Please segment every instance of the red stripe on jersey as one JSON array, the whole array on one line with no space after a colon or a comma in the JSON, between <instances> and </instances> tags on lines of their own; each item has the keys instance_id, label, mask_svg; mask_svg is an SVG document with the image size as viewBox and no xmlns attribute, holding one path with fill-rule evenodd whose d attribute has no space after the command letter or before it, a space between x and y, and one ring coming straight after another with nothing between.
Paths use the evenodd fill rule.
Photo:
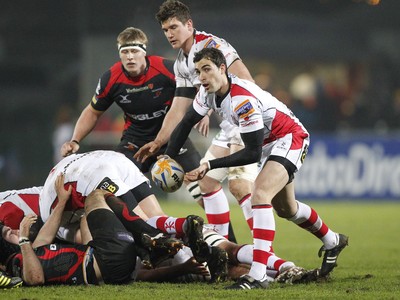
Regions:
<instances>
[{"instance_id":1,"label":"red stripe on jersey","mask_svg":"<svg viewBox=\"0 0 400 300\"><path fill-rule=\"evenodd\" d=\"M70 198L65 207L65 211L73 211L79 209L83 209L86 196L84 196L76 190L77 188L77 182L69 182L64 184L64 190L68 190L70 186L72 186L72 190ZM53 202L51 206L51 211L55 208L58 203L58 196Z\"/></svg>"},{"instance_id":2,"label":"red stripe on jersey","mask_svg":"<svg viewBox=\"0 0 400 300\"><path fill-rule=\"evenodd\" d=\"M200 34L196 33L195 36L195 43L198 43L206 39L212 38L213 36L209 34L199 33Z\"/></svg>"},{"instance_id":3,"label":"red stripe on jersey","mask_svg":"<svg viewBox=\"0 0 400 300\"><path fill-rule=\"evenodd\" d=\"M132 122L129 117L126 116L125 118L125 122L123 130L125 131L126 130L131 126Z\"/></svg>"},{"instance_id":4,"label":"red stripe on jersey","mask_svg":"<svg viewBox=\"0 0 400 300\"><path fill-rule=\"evenodd\" d=\"M162 57L158 56L148 56L147 58L149 59L150 63L150 67L151 69L155 69L158 72L154 75L150 77L152 77L159 74L160 73L167 76L168 77L172 80L175 81L175 74L170 72L166 67L164 62L166 59Z\"/></svg>"},{"instance_id":5,"label":"red stripe on jersey","mask_svg":"<svg viewBox=\"0 0 400 300\"><path fill-rule=\"evenodd\" d=\"M19 197L34 211L36 215L39 215L39 194L19 194Z\"/></svg>"},{"instance_id":6,"label":"red stripe on jersey","mask_svg":"<svg viewBox=\"0 0 400 300\"><path fill-rule=\"evenodd\" d=\"M288 115L280 111L276 110L276 113L271 125L272 129L269 138L264 140L264 145L284 136L290 133L292 133L293 136L291 148L289 148L293 150L302 148L304 138L308 136L308 135L298 123L292 118Z\"/></svg>"},{"instance_id":7,"label":"red stripe on jersey","mask_svg":"<svg viewBox=\"0 0 400 300\"><path fill-rule=\"evenodd\" d=\"M232 98L236 96L248 96L252 98L256 98L251 92L241 86L232 83L231 90L230 94Z\"/></svg>"}]
</instances>

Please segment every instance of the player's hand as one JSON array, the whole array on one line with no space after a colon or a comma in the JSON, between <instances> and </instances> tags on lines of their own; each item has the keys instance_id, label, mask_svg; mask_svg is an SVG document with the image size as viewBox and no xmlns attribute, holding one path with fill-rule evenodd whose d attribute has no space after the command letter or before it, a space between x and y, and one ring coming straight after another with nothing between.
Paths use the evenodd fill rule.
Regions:
<instances>
[{"instance_id":1,"label":"player's hand","mask_svg":"<svg viewBox=\"0 0 400 300\"><path fill-rule=\"evenodd\" d=\"M185 262L183 264L187 273L194 274L196 274L204 276L210 276L210 274L207 269L203 264L199 263L192 257Z\"/></svg>"},{"instance_id":2,"label":"player's hand","mask_svg":"<svg viewBox=\"0 0 400 300\"><path fill-rule=\"evenodd\" d=\"M138 161L142 163L145 162L146 159L158 152L161 147L161 146L159 143L155 141L151 141L143 146L135 153L133 157Z\"/></svg>"},{"instance_id":3,"label":"player's hand","mask_svg":"<svg viewBox=\"0 0 400 300\"><path fill-rule=\"evenodd\" d=\"M58 200L59 201L58 204L65 205L70 198L71 196L72 190L72 186L70 185L68 186L68 190L65 189L64 184L64 177L65 177L63 173L60 173L57 177L55 181L55 189L57 194Z\"/></svg>"},{"instance_id":4,"label":"player's hand","mask_svg":"<svg viewBox=\"0 0 400 300\"><path fill-rule=\"evenodd\" d=\"M198 168L186 173L184 179L188 181L195 182L193 181L201 180L206 174L209 170L208 163L206 162L204 163L202 163Z\"/></svg>"},{"instance_id":5,"label":"player's hand","mask_svg":"<svg viewBox=\"0 0 400 300\"><path fill-rule=\"evenodd\" d=\"M65 157L72 154L77 152L79 150L80 146L76 142L68 141L63 144L60 151L62 156Z\"/></svg>"},{"instance_id":6,"label":"player's hand","mask_svg":"<svg viewBox=\"0 0 400 300\"><path fill-rule=\"evenodd\" d=\"M22 220L20 224L19 231L19 236L22 237L29 237L30 229L30 228L36 221L38 217L36 215L32 214L27 214Z\"/></svg>"},{"instance_id":7,"label":"player's hand","mask_svg":"<svg viewBox=\"0 0 400 300\"><path fill-rule=\"evenodd\" d=\"M197 129L200 134L206 137L208 136L209 131L209 127L210 119L208 115L208 114L204 116L203 119L198 122L194 127L196 129Z\"/></svg>"}]
</instances>

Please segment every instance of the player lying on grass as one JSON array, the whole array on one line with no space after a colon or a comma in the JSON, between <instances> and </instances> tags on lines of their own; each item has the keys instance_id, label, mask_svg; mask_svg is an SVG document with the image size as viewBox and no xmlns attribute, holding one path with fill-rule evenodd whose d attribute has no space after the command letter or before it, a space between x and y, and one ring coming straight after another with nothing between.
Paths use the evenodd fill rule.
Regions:
<instances>
[{"instance_id":1,"label":"player lying on grass","mask_svg":"<svg viewBox=\"0 0 400 300\"><path fill-rule=\"evenodd\" d=\"M229 288L240 289L267 288L268 284L268 275L266 271L267 259L271 249L275 234L275 223L273 209L280 216L309 231L322 241L323 245L319 252L320 257L325 250L321 268L321 275L325 276L331 272L335 266L339 254L348 245L348 237L333 231L325 224L315 210L295 198L294 175L301 167L306 156L309 143L309 134L298 118L281 102L270 94L251 82L227 73L227 63L222 52L214 48L205 48L194 55L194 63L201 85L192 106L174 131L168 144L165 154L171 157L175 157L194 125L201 120L211 109L233 125L238 127L245 146L242 150L228 156L210 160L186 175L187 179L197 181L204 177L209 170L247 164L261 161L261 168L256 179L252 196L253 220L253 237L254 241L253 260L249 273L241 278Z\"/></svg>"},{"instance_id":2,"label":"player lying on grass","mask_svg":"<svg viewBox=\"0 0 400 300\"><path fill-rule=\"evenodd\" d=\"M61 221L63 211L69 198L70 190L65 192L65 197L61 197L48 219L39 232L32 244L28 238L30 226L35 223L37 216L33 215L25 216L20 225L19 240L20 253L13 254L4 261L7 268L8 273L22 278L27 285L62 284L76 285L81 284L98 284L102 283L113 284L128 283L132 281L131 275L135 267L137 251L137 244L146 249L152 254L171 256L175 255L182 245L178 240L165 237L138 217L131 220L132 228L138 225L134 233L128 231L106 203L105 196L108 192L101 190L96 190L89 194L85 202L85 213L86 217L81 219L81 235L85 245L77 244L53 243ZM149 229L148 233L140 233L147 225ZM149 234L152 230L154 235Z\"/></svg>"}]
</instances>

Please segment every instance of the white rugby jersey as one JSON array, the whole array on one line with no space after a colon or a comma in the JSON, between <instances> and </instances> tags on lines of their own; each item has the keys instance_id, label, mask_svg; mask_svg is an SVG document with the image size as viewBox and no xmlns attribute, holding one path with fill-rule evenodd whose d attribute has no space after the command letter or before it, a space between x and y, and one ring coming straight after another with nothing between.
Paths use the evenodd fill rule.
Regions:
<instances>
[{"instance_id":1,"label":"white rugby jersey","mask_svg":"<svg viewBox=\"0 0 400 300\"><path fill-rule=\"evenodd\" d=\"M100 150L79 154L74 154L67 157L62 160L50 171L40 196L39 204L41 216L44 222L48 219L52 209L56 204L56 198L55 181L60 172L65 174L64 185L67 189L71 184L73 188L71 199L64 210L75 210L84 208L84 202L87 196L95 189L104 189L118 196L125 194L130 190L145 182L149 182L148 180L132 161L119 152Z\"/></svg>"},{"instance_id":2,"label":"white rugby jersey","mask_svg":"<svg viewBox=\"0 0 400 300\"><path fill-rule=\"evenodd\" d=\"M195 66L193 62L194 55L198 52L204 48L211 48L211 47L219 49L224 55L227 63L228 68L235 60L240 59L239 55L233 47L227 42L223 39L202 31L195 31L194 43L191 48L187 57L180 48L180 50L174 64L174 70L176 82L176 87L200 87L200 82L195 71Z\"/></svg>"},{"instance_id":3,"label":"white rugby jersey","mask_svg":"<svg viewBox=\"0 0 400 300\"><path fill-rule=\"evenodd\" d=\"M39 186L40 187L34 187L17 190L11 190L0 192L0 219L5 225L10 227L13 229L18 229L23 216L30 214L39 215L39 195L43 187Z\"/></svg>"},{"instance_id":4,"label":"white rugby jersey","mask_svg":"<svg viewBox=\"0 0 400 300\"><path fill-rule=\"evenodd\" d=\"M309 135L307 131L298 119L286 105L250 81L240 79L234 75L230 74L229 79L231 82L230 90L224 99L218 99L219 106L217 106L217 98L214 93L208 94L202 85L193 102L193 106L197 113L204 116L211 108L227 121L239 127L240 133L249 133L264 128L264 146L288 134L300 135L306 137Z\"/></svg>"}]
</instances>

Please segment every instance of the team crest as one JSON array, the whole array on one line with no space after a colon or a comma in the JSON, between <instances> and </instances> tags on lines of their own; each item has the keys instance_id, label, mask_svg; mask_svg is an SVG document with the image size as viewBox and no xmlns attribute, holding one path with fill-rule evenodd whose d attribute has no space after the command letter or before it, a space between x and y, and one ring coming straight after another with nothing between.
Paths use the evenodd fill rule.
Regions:
<instances>
[{"instance_id":1,"label":"team crest","mask_svg":"<svg viewBox=\"0 0 400 300\"><path fill-rule=\"evenodd\" d=\"M247 118L255 111L250 101L248 99L238 105L234 110L240 118L245 119Z\"/></svg>"}]
</instances>

